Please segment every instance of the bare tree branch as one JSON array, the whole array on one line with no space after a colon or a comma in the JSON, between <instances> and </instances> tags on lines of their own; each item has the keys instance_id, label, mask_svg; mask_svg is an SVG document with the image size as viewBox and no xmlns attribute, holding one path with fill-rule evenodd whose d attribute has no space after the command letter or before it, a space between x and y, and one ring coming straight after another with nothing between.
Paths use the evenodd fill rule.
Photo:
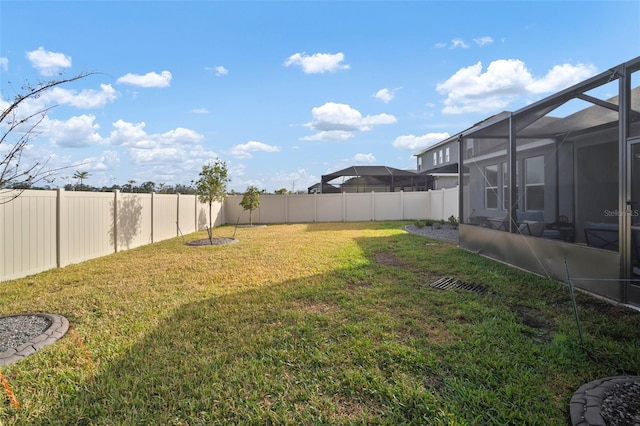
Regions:
<instances>
[{"instance_id":1,"label":"bare tree branch","mask_svg":"<svg viewBox=\"0 0 640 426\"><path fill-rule=\"evenodd\" d=\"M24 93L17 95L14 100L0 115L0 127L2 131L0 138L0 195L8 189L18 189L7 199L0 200L0 204L6 203L16 198L24 190L41 181L50 179L59 170L77 166L72 165L55 169L47 169L48 158L37 160L29 160L22 156L30 141L39 136L37 129L46 117L48 113L54 106L46 107L20 118L17 108L28 99L36 99L49 90L57 86L77 81L95 73L82 73L73 77L59 80L53 80L40 83L35 86L27 85L23 86ZM13 140L15 134L19 135ZM1 149L3 144L5 149Z\"/></svg>"}]
</instances>

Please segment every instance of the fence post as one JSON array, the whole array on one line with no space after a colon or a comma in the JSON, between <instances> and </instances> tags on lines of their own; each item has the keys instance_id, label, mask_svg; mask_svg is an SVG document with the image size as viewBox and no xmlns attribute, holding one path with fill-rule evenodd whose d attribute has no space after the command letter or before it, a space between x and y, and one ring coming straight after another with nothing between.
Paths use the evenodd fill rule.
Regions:
<instances>
[{"instance_id":1,"label":"fence post","mask_svg":"<svg viewBox=\"0 0 640 426\"><path fill-rule=\"evenodd\" d=\"M150 205L151 203L150 210L150 233L151 243L155 243L154 232L154 210L155 198L155 194L153 191L151 194L151 200Z\"/></svg>"},{"instance_id":2,"label":"fence post","mask_svg":"<svg viewBox=\"0 0 640 426\"><path fill-rule=\"evenodd\" d=\"M180 193L177 193L176 196L176 237L179 236L180 236L179 231L180 210Z\"/></svg>"},{"instance_id":3,"label":"fence post","mask_svg":"<svg viewBox=\"0 0 640 426\"><path fill-rule=\"evenodd\" d=\"M318 192L314 193L314 222L317 222L317 208Z\"/></svg>"},{"instance_id":4,"label":"fence post","mask_svg":"<svg viewBox=\"0 0 640 426\"><path fill-rule=\"evenodd\" d=\"M117 253L118 251L118 238L119 234L118 223L118 206L120 198L120 192L118 189L114 189L114 195L113 206L114 204L113 213L113 226L114 252Z\"/></svg>"},{"instance_id":5,"label":"fence post","mask_svg":"<svg viewBox=\"0 0 640 426\"><path fill-rule=\"evenodd\" d=\"M285 194L285 223L289 223L289 194Z\"/></svg>"},{"instance_id":6,"label":"fence post","mask_svg":"<svg viewBox=\"0 0 640 426\"><path fill-rule=\"evenodd\" d=\"M63 207L62 199L64 192L64 188L57 188L56 205L56 264L58 268L62 267L62 245L61 238L63 234L62 229Z\"/></svg>"},{"instance_id":7,"label":"fence post","mask_svg":"<svg viewBox=\"0 0 640 426\"><path fill-rule=\"evenodd\" d=\"M375 191L371 191L371 221L375 221Z\"/></svg>"},{"instance_id":8,"label":"fence post","mask_svg":"<svg viewBox=\"0 0 640 426\"><path fill-rule=\"evenodd\" d=\"M401 218L403 220L405 220L404 209L404 192L402 189L400 192L400 200Z\"/></svg>"}]
</instances>

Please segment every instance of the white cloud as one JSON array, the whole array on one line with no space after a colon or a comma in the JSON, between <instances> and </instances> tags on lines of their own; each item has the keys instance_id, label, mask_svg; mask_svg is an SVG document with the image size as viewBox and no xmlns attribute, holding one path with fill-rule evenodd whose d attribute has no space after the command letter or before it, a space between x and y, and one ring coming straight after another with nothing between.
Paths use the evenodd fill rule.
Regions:
<instances>
[{"instance_id":1,"label":"white cloud","mask_svg":"<svg viewBox=\"0 0 640 426\"><path fill-rule=\"evenodd\" d=\"M209 112L207 109L203 108L196 108L191 110L191 113L198 114L209 114Z\"/></svg>"},{"instance_id":2,"label":"white cloud","mask_svg":"<svg viewBox=\"0 0 640 426\"><path fill-rule=\"evenodd\" d=\"M381 100L386 103L387 103L394 99L395 95L395 94L399 89L400 88L391 89L391 90L387 88L385 88L378 90L374 95L374 97Z\"/></svg>"},{"instance_id":3,"label":"white cloud","mask_svg":"<svg viewBox=\"0 0 640 426\"><path fill-rule=\"evenodd\" d=\"M53 88L42 97L47 101L57 104L68 104L78 108L96 108L101 107L110 102L114 101L119 96L110 84L100 84L101 91L89 89L85 89L79 92L58 87Z\"/></svg>"},{"instance_id":4,"label":"white cloud","mask_svg":"<svg viewBox=\"0 0 640 426\"><path fill-rule=\"evenodd\" d=\"M456 38L451 41L451 49L458 48L458 47L463 48L469 48L469 47L462 39Z\"/></svg>"},{"instance_id":5,"label":"white cloud","mask_svg":"<svg viewBox=\"0 0 640 426\"><path fill-rule=\"evenodd\" d=\"M532 93L546 93L559 91L585 80L596 74L597 71L595 67L591 65L579 64L575 66L569 64L555 65L543 78L534 81L525 88Z\"/></svg>"},{"instance_id":6,"label":"white cloud","mask_svg":"<svg viewBox=\"0 0 640 426\"><path fill-rule=\"evenodd\" d=\"M165 70L159 74L155 72L150 72L144 75L141 75L129 73L117 79L117 83L124 84L129 84L142 87L152 87L161 88L168 87L172 78L171 72Z\"/></svg>"},{"instance_id":7,"label":"white cloud","mask_svg":"<svg viewBox=\"0 0 640 426\"><path fill-rule=\"evenodd\" d=\"M130 123L120 119L112 124L115 130L112 130L109 139L111 145L134 146L132 147L150 148L156 146L156 144L149 136L144 129L146 125L144 122L136 123Z\"/></svg>"},{"instance_id":8,"label":"white cloud","mask_svg":"<svg viewBox=\"0 0 640 426\"><path fill-rule=\"evenodd\" d=\"M33 51L27 52L26 57L41 74L45 76L53 76L59 73L64 68L71 67L72 61L71 57L67 56L62 53L46 51L43 47L40 47Z\"/></svg>"},{"instance_id":9,"label":"white cloud","mask_svg":"<svg viewBox=\"0 0 640 426\"><path fill-rule=\"evenodd\" d=\"M184 150L174 147L158 147L154 148L148 149L133 148L128 151L134 164L138 165L161 164L176 164L185 160L186 156Z\"/></svg>"},{"instance_id":10,"label":"white cloud","mask_svg":"<svg viewBox=\"0 0 640 426\"><path fill-rule=\"evenodd\" d=\"M439 133L428 133L421 136L409 135L398 136L393 142L392 145L396 149L412 151L419 151L424 149L449 137L449 133L445 132Z\"/></svg>"},{"instance_id":11,"label":"white cloud","mask_svg":"<svg viewBox=\"0 0 640 426\"><path fill-rule=\"evenodd\" d=\"M119 120L113 123L114 128L110 134L109 141L112 145L125 147L134 165L145 166L144 171L137 173L136 178L144 181L149 180L156 182L169 181L175 181L178 177L186 174L196 176L203 164L210 160L218 159L218 154L203 148L204 136L190 129L180 127L161 133L150 134L145 131L145 122L130 123L123 120Z\"/></svg>"},{"instance_id":12,"label":"white cloud","mask_svg":"<svg viewBox=\"0 0 640 426\"><path fill-rule=\"evenodd\" d=\"M474 39L474 41L477 45L482 47L483 46L490 44L492 44L494 41L492 37L488 36L483 36L485 37L482 37Z\"/></svg>"},{"instance_id":13,"label":"white cloud","mask_svg":"<svg viewBox=\"0 0 640 426\"><path fill-rule=\"evenodd\" d=\"M280 151L279 147L266 144L261 142L255 141L249 141L248 143L235 145L229 152L229 154L237 158L244 159L249 159L253 157L251 152L278 152Z\"/></svg>"},{"instance_id":14,"label":"white cloud","mask_svg":"<svg viewBox=\"0 0 640 426\"><path fill-rule=\"evenodd\" d=\"M109 139L110 145L118 145L140 149L165 149L162 147L189 146L194 146L200 143L204 140L204 136L190 129L179 127L161 134L148 134L145 130L145 122L135 123L130 123L123 120L119 120L113 123L114 130L112 130Z\"/></svg>"},{"instance_id":15,"label":"white cloud","mask_svg":"<svg viewBox=\"0 0 640 426\"><path fill-rule=\"evenodd\" d=\"M226 75L230 72L223 66L219 65L214 67L208 67L210 66L205 67L205 70L215 72L215 75L219 77L225 75Z\"/></svg>"},{"instance_id":16,"label":"white cloud","mask_svg":"<svg viewBox=\"0 0 640 426\"><path fill-rule=\"evenodd\" d=\"M226 75L228 74L228 70L223 66L215 66L216 76L221 76Z\"/></svg>"},{"instance_id":17,"label":"white cloud","mask_svg":"<svg viewBox=\"0 0 640 426\"><path fill-rule=\"evenodd\" d=\"M8 71L8 58L4 57L0 57L0 70L5 71L5 72Z\"/></svg>"},{"instance_id":18,"label":"white cloud","mask_svg":"<svg viewBox=\"0 0 640 426\"><path fill-rule=\"evenodd\" d=\"M292 65L296 65L301 67L304 73L309 74L316 73L335 72L342 69L349 69L350 65L340 63L344 60L344 54L340 52L335 54L323 53L316 53L310 56L304 52L292 54L284 63L284 66L288 67Z\"/></svg>"},{"instance_id":19,"label":"white cloud","mask_svg":"<svg viewBox=\"0 0 640 426\"><path fill-rule=\"evenodd\" d=\"M443 48L447 46L447 43L441 42L439 42L435 44L435 47L439 49Z\"/></svg>"},{"instance_id":20,"label":"white cloud","mask_svg":"<svg viewBox=\"0 0 640 426\"><path fill-rule=\"evenodd\" d=\"M376 162L376 160L375 156L371 153L363 154L365 153L358 153L353 157L353 161L356 163L361 164L372 164Z\"/></svg>"},{"instance_id":21,"label":"white cloud","mask_svg":"<svg viewBox=\"0 0 640 426\"><path fill-rule=\"evenodd\" d=\"M205 163L210 160L214 160L220 157L219 154L214 151L207 150L201 145L194 145L188 153L190 158L198 159L202 159L201 165Z\"/></svg>"},{"instance_id":22,"label":"white cloud","mask_svg":"<svg viewBox=\"0 0 640 426\"><path fill-rule=\"evenodd\" d=\"M439 93L447 95L443 113L453 114L473 112L487 112L506 108L509 103L519 96L543 93L561 90L596 73L595 67L583 64L573 65L567 64L556 66L541 79L535 79L522 61L514 59L492 61L484 73L481 62L459 70L445 82L437 84L436 89Z\"/></svg>"},{"instance_id":23,"label":"white cloud","mask_svg":"<svg viewBox=\"0 0 640 426\"><path fill-rule=\"evenodd\" d=\"M55 120L49 120L42 126L44 130L43 135L49 138L54 146L63 147L84 147L93 145L103 143L103 138L98 134L99 125L93 121L97 118L92 115L84 115L74 116L65 121Z\"/></svg>"},{"instance_id":24,"label":"white cloud","mask_svg":"<svg viewBox=\"0 0 640 426\"><path fill-rule=\"evenodd\" d=\"M320 131L313 135L300 138L300 140L305 141L342 141L347 140L354 137L354 133L349 131L334 130L332 131Z\"/></svg>"},{"instance_id":25,"label":"white cloud","mask_svg":"<svg viewBox=\"0 0 640 426\"><path fill-rule=\"evenodd\" d=\"M353 136L353 132L360 131L370 131L374 125L391 124L397 122L396 118L392 115L384 113L371 116L364 116L357 110L346 104L328 102L319 107L313 107L312 112L313 120L304 125L319 132L312 137L307 137L302 140L344 140Z\"/></svg>"},{"instance_id":26,"label":"white cloud","mask_svg":"<svg viewBox=\"0 0 640 426\"><path fill-rule=\"evenodd\" d=\"M312 175L304 168L299 169L291 172L286 172L280 171L273 174L263 181L263 185L258 187L278 188L286 188L291 191L295 192L300 191L306 191L308 187L312 186L320 180L319 177Z\"/></svg>"},{"instance_id":27,"label":"white cloud","mask_svg":"<svg viewBox=\"0 0 640 426\"><path fill-rule=\"evenodd\" d=\"M115 170L118 166L120 162L119 156L117 152L108 150L103 152L99 155L94 157L88 157L81 161L82 166L79 167L79 169L98 172L99 171L101 172L111 170Z\"/></svg>"},{"instance_id":28,"label":"white cloud","mask_svg":"<svg viewBox=\"0 0 640 426\"><path fill-rule=\"evenodd\" d=\"M203 141L204 136L200 134L193 130L180 127L171 130L159 135L151 135L159 144L164 145L192 145L197 144Z\"/></svg>"}]
</instances>

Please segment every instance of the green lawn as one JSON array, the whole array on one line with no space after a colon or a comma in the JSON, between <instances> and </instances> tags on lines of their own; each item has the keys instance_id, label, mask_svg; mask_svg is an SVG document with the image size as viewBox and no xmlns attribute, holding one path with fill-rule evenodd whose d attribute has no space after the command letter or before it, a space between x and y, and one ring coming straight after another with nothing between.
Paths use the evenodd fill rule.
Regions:
<instances>
[{"instance_id":1,"label":"green lawn","mask_svg":"<svg viewBox=\"0 0 640 426\"><path fill-rule=\"evenodd\" d=\"M465 252L454 245L405 233L402 222L302 224L237 229L238 244L208 247L187 247L180 238L0 284L0 315L28 312L45 312L65 315L72 327L64 338L27 358L1 369L22 407L16 410L4 396L0 405L0 424L128 425L301 424L567 425L570 397L580 385L602 377L640 373L640 313L577 294L586 350L580 347L568 287ZM447 275L486 286L490 293L436 290L428 284ZM233 227L216 228L214 236L233 236ZM206 238L205 232L191 235L186 239Z\"/></svg>"}]
</instances>

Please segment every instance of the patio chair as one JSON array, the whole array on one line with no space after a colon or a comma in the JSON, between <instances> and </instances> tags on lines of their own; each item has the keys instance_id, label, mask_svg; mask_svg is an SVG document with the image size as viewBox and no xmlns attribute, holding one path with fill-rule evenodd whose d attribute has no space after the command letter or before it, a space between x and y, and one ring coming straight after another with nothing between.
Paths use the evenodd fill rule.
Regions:
<instances>
[{"instance_id":1,"label":"patio chair","mask_svg":"<svg viewBox=\"0 0 640 426\"><path fill-rule=\"evenodd\" d=\"M585 222L584 231L586 244L589 246L606 250L617 251L619 250L619 232L617 224L609 223L605 223Z\"/></svg>"}]
</instances>

